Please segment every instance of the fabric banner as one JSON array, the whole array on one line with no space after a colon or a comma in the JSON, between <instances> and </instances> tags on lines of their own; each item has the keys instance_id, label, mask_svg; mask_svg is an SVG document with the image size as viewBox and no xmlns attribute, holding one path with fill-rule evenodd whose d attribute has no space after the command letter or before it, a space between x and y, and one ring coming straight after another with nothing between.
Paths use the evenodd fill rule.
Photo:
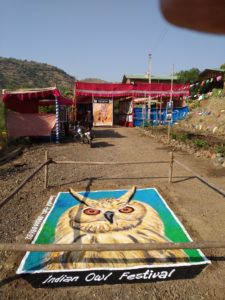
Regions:
<instances>
[{"instance_id":1,"label":"fabric banner","mask_svg":"<svg viewBox=\"0 0 225 300\"><path fill-rule=\"evenodd\" d=\"M171 91L171 84L159 83L150 83L152 84L145 83L141 83L139 84L135 84L133 87L133 95L136 97L151 96L155 97L160 96L171 96L171 92L174 97L183 96L188 96L189 94L190 85L188 84L178 84L174 83Z\"/></svg>"},{"instance_id":2,"label":"fabric banner","mask_svg":"<svg viewBox=\"0 0 225 300\"><path fill-rule=\"evenodd\" d=\"M97 83L77 82L75 84L75 95L78 97L84 96L95 97L105 97L116 98L130 96L140 97L145 96L143 97L150 96L170 96L171 92L171 84L166 84L154 83L150 84L148 83L126 84L112 84L107 83L101 84ZM172 87L172 94L174 97L183 96L189 96L189 92L190 86L189 84L178 84L174 83Z\"/></svg>"},{"instance_id":3,"label":"fabric banner","mask_svg":"<svg viewBox=\"0 0 225 300\"><path fill-rule=\"evenodd\" d=\"M94 99L93 102L93 120L94 126L112 126L113 124L113 103L112 99Z\"/></svg>"},{"instance_id":4,"label":"fabric banner","mask_svg":"<svg viewBox=\"0 0 225 300\"><path fill-rule=\"evenodd\" d=\"M55 126L56 118L55 114L24 114L11 111L7 111L7 125L8 135L12 137L34 136L50 136L52 128Z\"/></svg>"},{"instance_id":5,"label":"fabric banner","mask_svg":"<svg viewBox=\"0 0 225 300\"><path fill-rule=\"evenodd\" d=\"M103 83L95 83L79 82L75 82L75 86L76 96L87 96L91 95L95 97L122 97L129 96L132 92L133 85L127 84L123 84Z\"/></svg>"}]
</instances>

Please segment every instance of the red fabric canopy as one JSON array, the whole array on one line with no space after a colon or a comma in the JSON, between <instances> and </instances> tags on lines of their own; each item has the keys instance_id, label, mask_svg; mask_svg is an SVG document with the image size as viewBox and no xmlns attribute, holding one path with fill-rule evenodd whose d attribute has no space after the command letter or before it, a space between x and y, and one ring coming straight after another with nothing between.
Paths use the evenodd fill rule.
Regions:
<instances>
[{"instance_id":1,"label":"red fabric canopy","mask_svg":"<svg viewBox=\"0 0 225 300\"><path fill-rule=\"evenodd\" d=\"M141 83L133 85L133 91L134 95L139 97L146 96L153 96L151 97L158 96L170 96L172 92L172 96L176 97L177 96L188 96L190 87L189 84L173 84L171 93L171 84L165 83L150 83L152 84L145 83Z\"/></svg>"},{"instance_id":2,"label":"red fabric canopy","mask_svg":"<svg viewBox=\"0 0 225 300\"><path fill-rule=\"evenodd\" d=\"M85 96L106 97L122 97L129 96L132 92L132 85L126 84L103 83L95 83L79 82L75 82L75 90L76 96Z\"/></svg>"},{"instance_id":3,"label":"red fabric canopy","mask_svg":"<svg viewBox=\"0 0 225 300\"><path fill-rule=\"evenodd\" d=\"M75 82L75 94L78 98L78 102L83 102L82 100L82 96L97 97L106 97L114 98L131 96L140 97L153 96L151 97L162 96L170 96L171 92L171 84L159 83L151 83L125 84L99 83ZM181 96L189 96L189 88L190 88L189 84L173 84L173 88L172 94L174 97Z\"/></svg>"},{"instance_id":4,"label":"red fabric canopy","mask_svg":"<svg viewBox=\"0 0 225 300\"><path fill-rule=\"evenodd\" d=\"M19 112L24 113L38 113L38 106L54 105L55 103L55 97L58 97L58 101L59 105L72 105L72 100L61 96L59 90L56 88L43 88L45 89L29 90L24 90L12 92L8 92L6 91L3 96L3 101L5 104L6 108Z\"/></svg>"}]
</instances>

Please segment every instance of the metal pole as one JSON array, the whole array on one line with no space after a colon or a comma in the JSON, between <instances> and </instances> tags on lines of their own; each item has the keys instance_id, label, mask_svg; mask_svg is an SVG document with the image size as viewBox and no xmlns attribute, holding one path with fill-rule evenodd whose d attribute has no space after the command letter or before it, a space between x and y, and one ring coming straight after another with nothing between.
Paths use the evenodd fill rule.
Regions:
<instances>
[{"instance_id":1,"label":"metal pole","mask_svg":"<svg viewBox=\"0 0 225 300\"><path fill-rule=\"evenodd\" d=\"M151 63L152 54L149 54L148 65L148 82L151 86ZM148 98L148 110L149 116L148 115L149 122L149 126L151 123L151 92Z\"/></svg>"},{"instance_id":2,"label":"metal pole","mask_svg":"<svg viewBox=\"0 0 225 300\"><path fill-rule=\"evenodd\" d=\"M171 81L171 86L170 97L170 101L172 101L172 97L173 87L174 73L174 65L173 63L173 67Z\"/></svg>"},{"instance_id":3,"label":"metal pole","mask_svg":"<svg viewBox=\"0 0 225 300\"><path fill-rule=\"evenodd\" d=\"M173 86L174 69L174 65L173 63L173 68L171 80L171 84L170 99L170 103L172 100ZM170 137L171 127L172 115L171 117L171 121L169 121L168 128L168 143L170 143Z\"/></svg>"}]
</instances>

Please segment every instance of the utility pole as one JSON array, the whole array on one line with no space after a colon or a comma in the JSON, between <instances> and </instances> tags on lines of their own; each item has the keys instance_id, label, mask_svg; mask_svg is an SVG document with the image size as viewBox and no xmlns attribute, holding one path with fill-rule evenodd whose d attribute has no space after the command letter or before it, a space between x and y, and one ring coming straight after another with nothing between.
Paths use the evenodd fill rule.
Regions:
<instances>
[{"instance_id":1,"label":"utility pole","mask_svg":"<svg viewBox=\"0 0 225 300\"><path fill-rule=\"evenodd\" d=\"M171 86L170 97L170 101L172 101L173 85L174 75L174 63L173 65L172 75L171 82Z\"/></svg>"},{"instance_id":2,"label":"utility pole","mask_svg":"<svg viewBox=\"0 0 225 300\"><path fill-rule=\"evenodd\" d=\"M152 74L151 73L151 61L152 55L151 52L148 56L148 83L151 84L151 78ZM148 98L148 112L149 126L151 123L151 93Z\"/></svg>"},{"instance_id":3,"label":"utility pole","mask_svg":"<svg viewBox=\"0 0 225 300\"><path fill-rule=\"evenodd\" d=\"M171 80L171 84L170 97L170 103L172 102L173 88L174 71L174 65L173 63L173 68ZM171 128L172 114L172 110L171 112L171 120L169 121L168 128L168 143L170 143L170 134Z\"/></svg>"}]
</instances>

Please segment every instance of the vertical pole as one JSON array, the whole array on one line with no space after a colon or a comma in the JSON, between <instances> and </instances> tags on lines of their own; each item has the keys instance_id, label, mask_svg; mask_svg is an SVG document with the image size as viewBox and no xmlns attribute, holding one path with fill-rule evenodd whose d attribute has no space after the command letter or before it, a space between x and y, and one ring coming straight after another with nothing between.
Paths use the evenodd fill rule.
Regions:
<instances>
[{"instance_id":1,"label":"vertical pole","mask_svg":"<svg viewBox=\"0 0 225 300\"><path fill-rule=\"evenodd\" d=\"M77 119L77 103L76 88L76 81L74 84L74 95L73 102L74 116L74 121L78 120Z\"/></svg>"},{"instance_id":2,"label":"vertical pole","mask_svg":"<svg viewBox=\"0 0 225 300\"><path fill-rule=\"evenodd\" d=\"M59 129L60 125L59 116L59 111L58 98L59 97L55 96L55 100L56 114L56 144L60 143L59 142L59 135L60 127Z\"/></svg>"},{"instance_id":3,"label":"vertical pole","mask_svg":"<svg viewBox=\"0 0 225 300\"><path fill-rule=\"evenodd\" d=\"M161 95L160 102L160 124L162 124L162 97Z\"/></svg>"},{"instance_id":4,"label":"vertical pole","mask_svg":"<svg viewBox=\"0 0 225 300\"><path fill-rule=\"evenodd\" d=\"M171 125L171 121L169 121L168 128L168 133L167 131L168 137L167 136L168 139L168 145L170 143L170 139Z\"/></svg>"},{"instance_id":5,"label":"vertical pole","mask_svg":"<svg viewBox=\"0 0 225 300\"><path fill-rule=\"evenodd\" d=\"M44 170L44 188L47 189L48 185L48 164L46 164ZM48 152L46 149L45 154L45 161L48 161Z\"/></svg>"},{"instance_id":6,"label":"vertical pole","mask_svg":"<svg viewBox=\"0 0 225 300\"><path fill-rule=\"evenodd\" d=\"M148 69L148 82L150 86L150 92L151 90L151 59L152 55L150 54L149 53ZM149 115L148 117L149 121L149 125L151 125L151 92L148 99L148 111Z\"/></svg>"},{"instance_id":7,"label":"vertical pole","mask_svg":"<svg viewBox=\"0 0 225 300\"><path fill-rule=\"evenodd\" d=\"M174 156L173 150L171 153L170 151L170 160L169 171L169 175L168 182L171 183L172 183L173 168Z\"/></svg>"},{"instance_id":8,"label":"vertical pole","mask_svg":"<svg viewBox=\"0 0 225 300\"><path fill-rule=\"evenodd\" d=\"M134 93L132 96L132 123L131 127L134 127Z\"/></svg>"},{"instance_id":9,"label":"vertical pole","mask_svg":"<svg viewBox=\"0 0 225 300\"><path fill-rule=\"evenodd\" d=\"M171 80L171 84L170 99L170 103L172 100L173 86L174 69L174 65L173 63L173 68ZM168 143L170 143L170 135L171 129L172 115L171 117L171 121L169 121L168 128Z\"/></svg>"}]
</instances>

